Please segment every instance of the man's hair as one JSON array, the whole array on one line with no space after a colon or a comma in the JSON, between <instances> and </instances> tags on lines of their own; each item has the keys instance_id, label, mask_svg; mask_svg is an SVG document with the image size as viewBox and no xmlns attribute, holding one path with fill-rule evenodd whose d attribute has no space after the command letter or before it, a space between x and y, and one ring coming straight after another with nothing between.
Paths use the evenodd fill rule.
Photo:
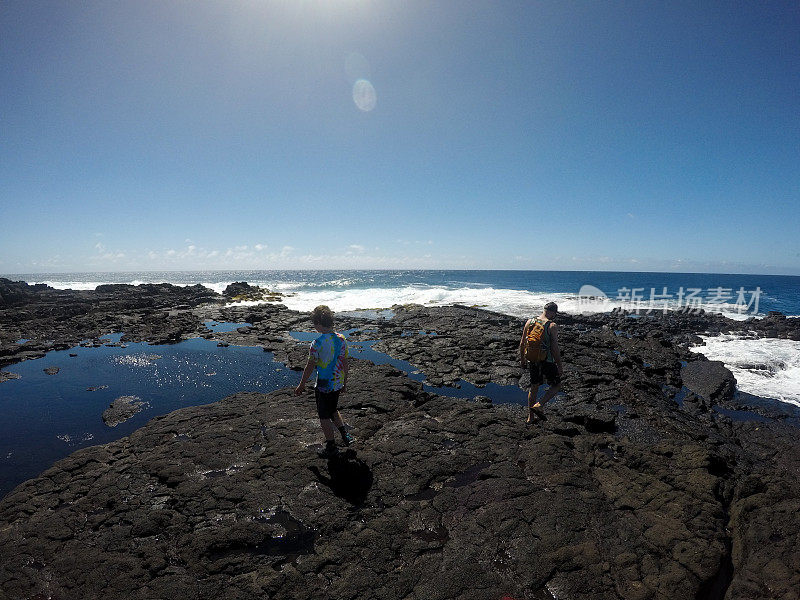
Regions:
<instances>
[{"instance_id":1,"label":"man's hair","mask_svg":"<svg viewBox=\"0 0 800 600\"><path fill-rule=\"evenodd\" d=\"M545 311L558 312L558 308L557 304L553 302L548 302L550 303L545 304L544 309Z\"/></svg>"},{"instance_id":2,"label":"man's hair","mask_svg":"<svg viewBox=\"0 0 800 600\"><path fill-rule=\"evenodd\" d=\"M333 313L329 307L325 305L319 305L312 310L311 317L312 323L325 327L332 327L334 323L334 318Z\"/></svg>"}]
</instances>

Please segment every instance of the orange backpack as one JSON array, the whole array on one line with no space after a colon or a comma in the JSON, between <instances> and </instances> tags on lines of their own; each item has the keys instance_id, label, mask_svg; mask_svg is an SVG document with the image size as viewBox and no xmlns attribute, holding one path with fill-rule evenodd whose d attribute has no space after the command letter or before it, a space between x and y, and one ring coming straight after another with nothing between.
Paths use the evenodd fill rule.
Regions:
<instances>
[{"instance_id":1,"label":"orange backpack","mask_svg":"<svg viewBox=\"0 0 800 600\"><path fill-rule=\"evenodd\" d=\"M541 362L547 359L547 349L545 346L545 327L550 322L544 323L537 318L532 321L532 324L528 331L526 339L525 354L526 359L530 362L535 363Z\"/></svg>"}]
</instances>

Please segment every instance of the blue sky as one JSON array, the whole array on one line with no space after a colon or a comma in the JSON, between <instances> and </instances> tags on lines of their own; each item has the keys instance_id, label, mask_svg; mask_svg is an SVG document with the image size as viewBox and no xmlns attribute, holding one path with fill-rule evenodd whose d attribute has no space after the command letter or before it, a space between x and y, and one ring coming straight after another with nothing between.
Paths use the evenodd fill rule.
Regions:
<instances>
[{"instance_id":1,"label":"blue sky","mask_svg":"<svg viewBox=\"0 0 800 600\"><path fill-rule=\"evenodd\" d=\"M653 270L800 274L800 10L796 2L384 2L376 0L38 2L5 0L0 7L0 273L257 268L476 268Z\"/></svg>"}]
</instances>

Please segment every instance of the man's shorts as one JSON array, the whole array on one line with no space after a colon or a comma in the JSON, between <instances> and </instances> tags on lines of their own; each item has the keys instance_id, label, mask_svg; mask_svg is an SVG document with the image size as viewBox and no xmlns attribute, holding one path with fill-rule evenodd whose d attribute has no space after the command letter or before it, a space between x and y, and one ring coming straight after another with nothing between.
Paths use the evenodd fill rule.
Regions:
<instances>
[{"instance_id":1,"label":"man's shorts","mask_svg":"<svg viewBox=\"0 0 800 600\"><path fill-rule=\"evenodd\" d=\"M558 368L554 362L542 361L542 362L532 363L534 362L529 363L531 385L533 386L542 384L546 378L546 380L548 385L553 386L561 384L561 377L558 372Z\"/></svg>"},{"instance_id":2,"label":"man's shorts","mask_svg":"<svg viewBox=\"0 0 800 600\"><path fill-rule=\"evenodd\" d=\"M315 397L319 419L331 419L338 408L338 401L341 389L331 392L322 392L315 388Z\"/></svg>"}]
</instances>

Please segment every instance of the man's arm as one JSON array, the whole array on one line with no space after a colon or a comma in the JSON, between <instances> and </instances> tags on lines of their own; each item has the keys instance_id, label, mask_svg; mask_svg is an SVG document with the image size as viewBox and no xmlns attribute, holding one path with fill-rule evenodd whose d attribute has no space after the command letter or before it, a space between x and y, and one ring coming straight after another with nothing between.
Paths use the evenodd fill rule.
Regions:
<instances>
[{"instance_id":1,"label":"man's arm","mask_svg":"<svg viewBox=\"0 0 800 600\"><path fill-rule=\"evenodd\" d=\"M558 344L558 327L556 323L552 323L550 327L551 352L556 363L558 370L560 376L563 372L562 361L561 359L560 348Z\"/></svg>"},{"instance_id":2,"label":"man's arm","mask_svg":"<svg viewBox=\"0 0 800 600\"><path fill-rule=\"evenodd\" d=\"M301 380L299 384L294 391L295 395L301 395L305 389L306 384L312 373L316 365L316 363L310 355L302 375Z\"/></svg>"},{"instance_id":3,"label":"man's arm","mask_svg":"<svg viewBox=\"0 0 800 600\"><path fill-rule=\"evenodd\" d=\"M522 336L519 347L519 355L520 361L523 367L525 367L527 363L525 356L525 349L528 330L530 321L526 321L523 330Z\"/></svg>"}]
</instances>

